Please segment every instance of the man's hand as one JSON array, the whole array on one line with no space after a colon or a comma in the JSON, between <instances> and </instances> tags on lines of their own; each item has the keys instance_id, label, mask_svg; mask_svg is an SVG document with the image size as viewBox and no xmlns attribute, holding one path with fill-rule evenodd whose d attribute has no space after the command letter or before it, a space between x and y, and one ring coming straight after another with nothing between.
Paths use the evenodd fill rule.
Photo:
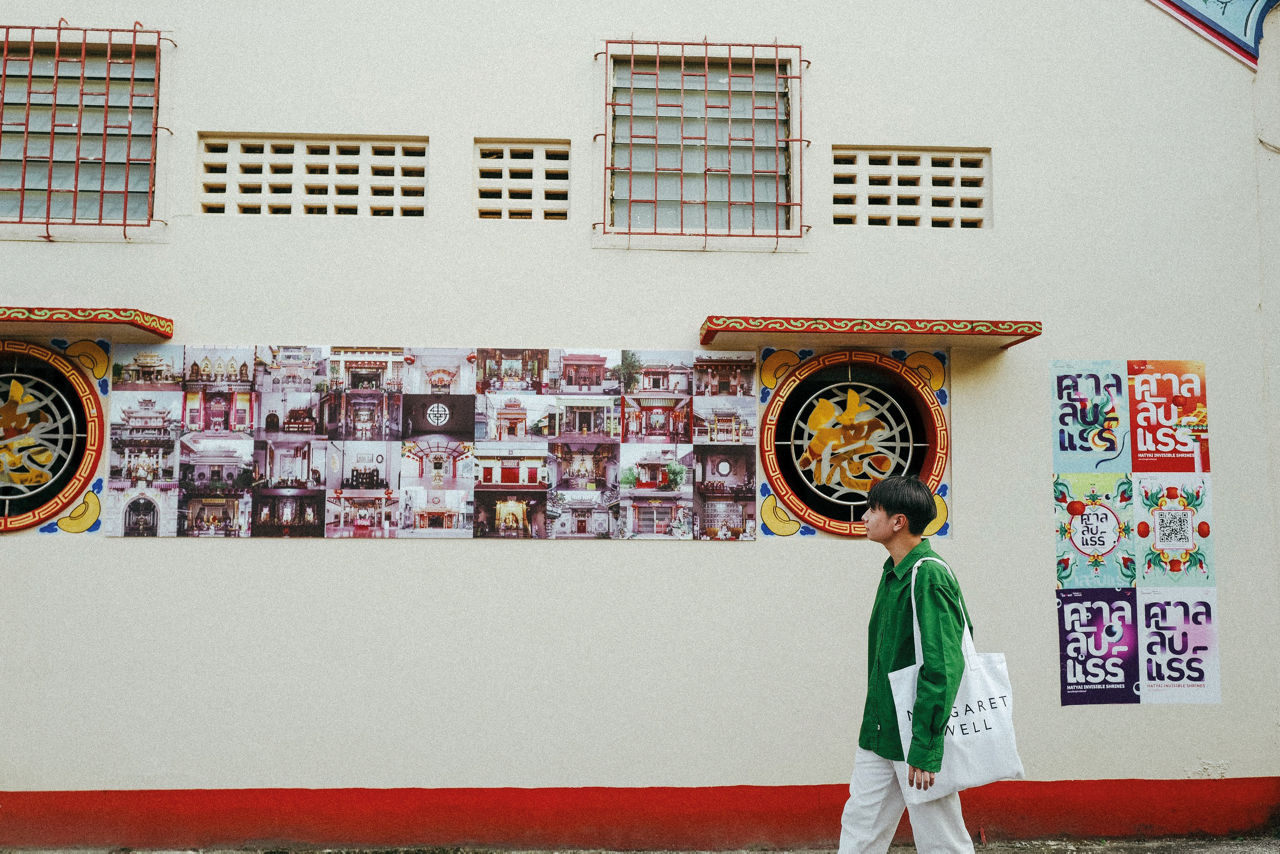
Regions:
<instances>
[{"instance_id":1,"label":"man's hand","mask_svg":"<svg viewBox=\"0 0 1280 854\"><path fill-rule=\"evenodd\" d=\"M925 771L914 766L908 765L908 785L922 791L926 791L935 783L935 772Z\"/></svg>"}]
</instances>

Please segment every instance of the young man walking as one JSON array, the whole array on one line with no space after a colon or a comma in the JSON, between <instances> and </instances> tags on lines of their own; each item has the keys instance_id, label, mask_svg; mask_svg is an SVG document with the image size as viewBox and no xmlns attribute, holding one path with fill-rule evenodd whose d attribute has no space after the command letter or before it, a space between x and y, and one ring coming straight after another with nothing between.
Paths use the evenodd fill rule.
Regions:
<instances>
[{"instance_id":1,"label":"young man walking","mask_svg":"<svg viewBox=\"0 0 1280 854\"><path fill-rule=\"evenodd\" d=\"M888 550L870 619L867 694L848 800L843 813L839 854L877 854L887 851L905 806L909 811L915 844L919 854L974 851L972 841L964 825L959 798L955 793L907 808L895 765L906 764L906 785L925 791L931 787L943 758L943 735L965 666L961 644L964 623L970 623L958 583L921 535L937 511L931 491L916 478L890 477L874 485L868 494L868 508L863 517L869 538ZM912 569L919 563L914 590L922 650L909 752L904 757L888 673L916 663L912 611Z\"/></svg>"}]
</instances>

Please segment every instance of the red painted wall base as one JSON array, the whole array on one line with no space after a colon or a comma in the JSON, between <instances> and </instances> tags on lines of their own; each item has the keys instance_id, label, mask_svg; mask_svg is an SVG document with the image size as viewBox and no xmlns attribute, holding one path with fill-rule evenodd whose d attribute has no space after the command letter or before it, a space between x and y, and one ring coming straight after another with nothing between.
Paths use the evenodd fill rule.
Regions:
<instances>
[{"instance_id":1,"label":"red painted wall base","mask_svg":"<svg viewBox=\"0 0 1280 854\"><path fill-rule=\"evenodd\" d=\"M278 844L341 846L485 846L520 848L590 848L620 850L694 850L835 847L845 788L841 785L768 787L487 789L292 789L0 792L0 847L202 848ZM970 830L992 839L1181 836L1244 834L1272 829L1280 815L1280 777L1209 780L1122 780L996 783L961 795Z\"/></svg>"}]
</instances>

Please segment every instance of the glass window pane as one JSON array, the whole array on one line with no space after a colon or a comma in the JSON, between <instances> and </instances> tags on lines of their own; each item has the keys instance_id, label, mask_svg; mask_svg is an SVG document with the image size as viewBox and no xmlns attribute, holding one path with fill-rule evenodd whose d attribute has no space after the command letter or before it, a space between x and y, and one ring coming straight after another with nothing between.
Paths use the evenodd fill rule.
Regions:
<instances>
[{"instance_id":1,"label":"glass window pane","mask_svg":"<svg viewBox=\"0 0 1280 854\"><path fill-rule=\"evenodd\" d=\"M18 217L20 193L11 191L0 191L0 218L7 220L16 220Z\"/></svg>"},{"instance_id":2,"label":"glass window pane","mask_svg":"<svg viewBox=\"0 0 1280 854\"><path fill-rule=\"evenodd\" d=\"M729 57L665 56L658 61L644 57L615 57L613 100L634 102L634 109L614 107L612 165L634 168L627 181L615 173L612 185L614 199L657 199L656 207L613 215L615 225L635 231L655 227L661 232L728 233L730 226L736 231L772 231L787 224L790 212L775 205L789 196L789 157L779 141L788 135L789 89L789 61L776 59L776 49L735 45L726 48ZM700 46L692 45L685 48L696 53ZM771 49L771 55L753 55Z\"/></svg>"},{"instance_id":3,"label":"glass window pane","mask_svg":"<svg viewBox=\"0 0 1280 854\"><path fill-rule=\"evenodd\" d=\"M659 230L668 231L675 231L681 229L681 214L684 207L677 202L666 201L657 203L657 222Z\"/></svg>"}]
</instances>

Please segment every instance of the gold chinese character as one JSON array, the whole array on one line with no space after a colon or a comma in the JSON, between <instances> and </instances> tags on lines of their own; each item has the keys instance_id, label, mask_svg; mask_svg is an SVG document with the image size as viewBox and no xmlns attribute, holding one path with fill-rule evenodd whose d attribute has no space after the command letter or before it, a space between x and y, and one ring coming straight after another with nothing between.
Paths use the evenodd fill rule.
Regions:
<instances>
[{"instance_id":1,"label":"gold chinese character","mask_svg":"<svg viewBox=\"0 0 1280 854\"><path fill-rule=\"evenodd\" d=\"M41 446L31 434L37 427L50 421L48 414L36 408L36 401L17 380L11 380L8 401L0 405L0 481L20 485L36 485L48 482L52 475L41 467L49 465L53 459L53 452L46 447Z\"/></svg>"},{"instance_id":2,"label":"gold chinese character","mask_svg":"<svg viewBox=\"0 0 1280 854\"><path fill-rule=\"evenodd\" d=\"M889 473L891 459L876 448L873 441L877 434L887 430L886 425L878 418L863 416L872 408L862 402L858 393L850 388L847 395L846 408L842 411L830 400L820 399L807 419L807 425L813 437L799 461L800 469L811 469L814 482L831 487L836 478L845 489L865 491Z\"/></svg>"}]
</instances>

